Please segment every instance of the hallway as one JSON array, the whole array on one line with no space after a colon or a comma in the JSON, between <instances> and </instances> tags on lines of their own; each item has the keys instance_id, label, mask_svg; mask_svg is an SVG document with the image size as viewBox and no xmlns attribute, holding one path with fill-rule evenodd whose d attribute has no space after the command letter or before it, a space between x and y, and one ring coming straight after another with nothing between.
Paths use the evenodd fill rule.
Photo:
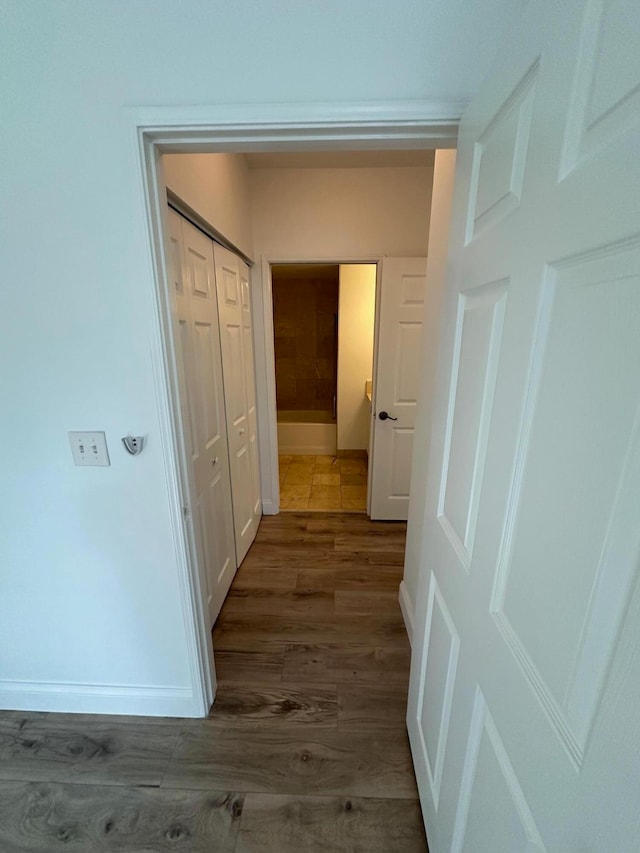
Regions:
<instances>
[{"instance_id":1,"label":"hallway","mask_svg":"<svg viewBox=\"0 0 640 853\"><path fill-rule=\"evenodd\" d=\"M364 514L289 513L263 518L257 537L237 575L213 632L218 686L216 701L207 720L194 720L0 712L0 849L4 852L77 850L81 851L223 851L227 853L356 853L423 853L427 850L404 721L409 667L409 646L397 599L403 565L405 524L370 522Z\"/></svg>"},{"instance_id":2,"label":"hallway","mask_svg":"<svg viewBox=\"0 0 640 853\"><path fill-rule=\"evenodd\" d=\"M321 850L415 853L426 849L405 725L410 650L398 602L398 588L403 571L405 524L372 522L363 514L286 513L263 518L257 538L237 574L213 633L219 691L208 722L230 726L224 737L225 767L210 771L212 787L255 792L245 802L237 851L292 853ZM240 751L234 741L239 727L244 731ZM219 759L219 746L210 746Z\"/></svg>"}]
</instances>

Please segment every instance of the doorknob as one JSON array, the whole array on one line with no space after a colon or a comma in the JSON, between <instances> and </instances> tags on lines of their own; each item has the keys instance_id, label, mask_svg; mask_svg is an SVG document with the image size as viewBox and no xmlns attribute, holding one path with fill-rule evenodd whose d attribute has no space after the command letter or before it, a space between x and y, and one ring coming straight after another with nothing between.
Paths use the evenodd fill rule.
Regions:
<instances>
[{"instance_id":1,"label":"doorknob","mask_svg":"<svg viewBox=\"0 0 640 853\"><path fill-rule=\"evenodd\" d=\"M238 433L239 431L239 435L243 435L245 432L245 428L239 428Z\"/></svg>"},{"instance_id":2,"label":"doorknob","mask_svg":"<svg viewBox=\"0 0 640 853\"><path fill-rule=\"evenodd\" d=\"M386 411L381 411L378 416L380 420L384 421L388 419L390 420L397 421L397 419L399 418L390 416Z\"/></svg>"},{"instance_id":3,"label":"doorknob","mask_svg":"<svg viewBox=\"0 0 640 853\"><path fill-rule=\"evenodd\" d=\"M213 458L211 462L212 466L214 466L218 463L219 459L217 456Z\"/></svg>"}]
</instances>

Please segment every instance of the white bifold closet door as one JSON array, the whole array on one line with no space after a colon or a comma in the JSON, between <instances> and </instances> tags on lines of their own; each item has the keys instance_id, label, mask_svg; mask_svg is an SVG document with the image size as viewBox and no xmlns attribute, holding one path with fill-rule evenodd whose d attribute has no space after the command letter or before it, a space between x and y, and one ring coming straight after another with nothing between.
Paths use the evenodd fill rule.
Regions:
<instances>
[{"instance_id":1,"label":"white bifold closet door","mask_svg":"<svg viewBox=\"0 0 640 853\"><path fill-rule=\"evenodd\" d=\"M261 516L261 509L257 441L257 425L252 328L248 268L235 254L215 243L214 249L220 325L228 439L231 476L236 548L238 564L242 561L255 536Z\"/></svg>"},{"instance_id":2,"label":"white bifold closet door","mask_svg":"<svg viewBox=\"0 0 640 853\"><path fill-rule=\"evenodd\" d=\"M209 621L213 626L225 598L239 562L236 558L222 368L218 311L216 295L213 241L176 213L169 210L169 270L173 296L180 370L180 391L183 429L191 476L192 493L190 498L199 566L203 572Z\"/></svg>"}]
</instances>

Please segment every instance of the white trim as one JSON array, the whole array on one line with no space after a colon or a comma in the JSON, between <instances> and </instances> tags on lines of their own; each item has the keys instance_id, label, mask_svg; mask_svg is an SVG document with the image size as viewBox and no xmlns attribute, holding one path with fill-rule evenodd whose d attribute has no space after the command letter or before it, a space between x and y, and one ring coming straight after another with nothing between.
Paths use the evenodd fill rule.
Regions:
<instances>
[{"instance_id":1,"label":"white trim","mask_svg":"<svg viewBox=\"0 0 640 853\"><path fill-rule=\"evenodd\" d=\"M120 685L85 684L52 682L0 681L0 707L28 711L43 711L69 713L99 713L108 714L189 717L201 717L199 706L190 688Z\"/></svg>"},{"instance_id":2,"label":"white trim","mask_svg":"<svg viewBox=\"0 0 640 853\"><path fill-rule=\"evenodd\" d=\"M398 149L455 147L458 122L465 106L462 102L413 101L384 103L321 104L222 105L198 107L127 107L125 114L135 132L135 149L140 187L141 212L149 239L152 315L150 321L150 347L176 563L191 675L194 715L205 716L214 697L215 679L212 643L206 617L201 568L197 560L192 524L183 521L183 509L191 492L180 416L175 351L171 332L169 292L164 256L165 189L158 160L163 152L268 151L299 150ZM266 342L272 321L261 302L263 315L253 327L263 338L256 350L261 353L257 406L260 449L269 444L266 457L272 461L262 472L263 508L277 509L279 502L278 476L274 479L273 456L277 467L275 388L271 397L269 380L262 384L271 367L269 349L273 350L273 334L270 345ZM159 693L150 692L145 713L156 714L168 713ZM52 700L56 693L45 694Z\"/></svg>"},{"instance_id":3,"label":"white trim","mask_svg":"<svg viewBox=\"0 0 640 853\"><path fill-rule=\"evenodd\" d=\"M204 590L191 518L185 520L184 507L193 506L191 482L180 410L177 352L173 335L170 293L164 253L164 224L167 206L164 202L165 187L159 164L160 153L140 133L139 137L141 177L153 271L153 313L151 350L155 388L169 502L172 533L195 706L202 717L207 715L215 695L215 675L211 634L209 629Z\"/></svg>"},{"instance_id":4,"label":"white trim","mask_svg":"<svg viewBox=\"0 0 640 853\"><path fill-rule=\"evenodd\" d=\"M274 504L273 501L266 501L262 500L262 507L263 515L277 515L279 511L279 507L278 504Z\"/></svg>"},{"instance_id":5,"label":"white trim","mask_svg":"<svg viewBox=\"0 0 640 853\"><path fill-rule=\"evenodd\" d=\"M466 106L466 102L424 100L415 101L347 103L238 104L231 105L168 107L133 107L126 110L133 118L136 125L153 142L181 154L190 147L199 146L197 150L211 152L301 150L312 148L316 150L340 150L361 148L364 141L368 148L386 149L437 148L455 147L459 120Z\"/></svg>"},{"instance_id":6,"label":"white trim","mask_svg":"<svg viewBox=\"0 0 640 853\"><path fill-rule=\"evenodd\" d=\"M399 592L399 602L410 644L412 645L413 640L414 622L414 607L411 601L405 579L400 583Z\"/></svg>"}]
</instances>

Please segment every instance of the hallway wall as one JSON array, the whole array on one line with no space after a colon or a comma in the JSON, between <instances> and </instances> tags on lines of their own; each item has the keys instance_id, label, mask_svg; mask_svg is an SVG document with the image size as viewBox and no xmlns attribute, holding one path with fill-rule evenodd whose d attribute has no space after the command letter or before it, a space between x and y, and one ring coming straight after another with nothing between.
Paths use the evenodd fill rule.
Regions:
<instances>
[{"instance_id":1,"label":"hallway wall","mask_svg":"<svg viewBox=\"0 0 640 853\"><path fill-rule=\"evenodd\" d=\"M245 158L242 154L213 153L209 154L164 154L162 160L165 184L238 249L250 258L253 250L252 228L250 206L249 172Z\"/></svg>"},{"instance_id":2,"label":"hallway wall","mask_svg":"<svg viewBox=\"0 0 640 853\"><path fill-rule=\"evenodd\" d=\"M263 256L273 260L297 259L306 260L371 260L385 254L400 256L422 256L427 254L433 167L364 168L261 168L249 170L255 260Z\"/></svg>"},{"instance_id":3,"label":"hallway wall","mask_svg":"<svg viewBox=\"0 0 640 853\"><path fill-rule=\"evenodd\" d=\"M372 380L377 265L367 264L340 264L340 292L338 326L337 438L337 450L369 450L370 418L370 403L365 394L365 382Z\"/></svg>"}]
</instances>

